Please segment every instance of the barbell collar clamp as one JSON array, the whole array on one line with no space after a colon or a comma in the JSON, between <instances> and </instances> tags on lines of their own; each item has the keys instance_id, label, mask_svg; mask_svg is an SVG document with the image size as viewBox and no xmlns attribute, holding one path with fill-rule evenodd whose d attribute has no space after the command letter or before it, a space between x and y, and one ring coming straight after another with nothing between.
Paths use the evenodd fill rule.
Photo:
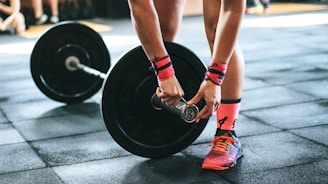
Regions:
<instances>
[{"instance_id":1,"label":"barbell collar clamp","mask_svg":"<svg viewBox=\"0 0 328 184\"><path fill-rule=\"evenodd\" d=\"M106 74L101 72L97 70L80 63L79 59L77 57L73 56L69 56L66 60L65 65L68 70L71 71L81 70L91 75L98 77L102 79L106 79L107 75Z\"/></svg>"}]
</instances>

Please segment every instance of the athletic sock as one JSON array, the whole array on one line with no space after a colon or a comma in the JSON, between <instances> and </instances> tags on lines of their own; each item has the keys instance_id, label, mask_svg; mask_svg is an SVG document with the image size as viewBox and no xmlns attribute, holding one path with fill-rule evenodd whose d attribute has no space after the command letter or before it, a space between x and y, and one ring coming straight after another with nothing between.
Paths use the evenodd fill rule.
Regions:
<instances>
[{"instance_id":1,"label":"athletic sock","mask_svg":"<svg viewBox=\"0 0 328 184\"><path fill-rule=\"evenodd\" d=\"M235 122L237 121L238 114L239 114L241 98L236 100L221 100L221 103L217 111L217 129L224 130L234 130L235 126ZM219 133L219 131L216 132Z\"/></svg>"}]
</instances>

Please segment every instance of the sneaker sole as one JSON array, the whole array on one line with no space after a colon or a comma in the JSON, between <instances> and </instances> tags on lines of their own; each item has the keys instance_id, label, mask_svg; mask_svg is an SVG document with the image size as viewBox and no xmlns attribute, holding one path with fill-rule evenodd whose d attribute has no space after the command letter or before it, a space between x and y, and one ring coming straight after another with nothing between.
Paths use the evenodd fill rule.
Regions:
<instances>
[{"instance_id":1,"label":"sneaker sole","mask_svg":"<svg viewBox=\"0 0 328 184\"><path fill-rule=\"evenodd\" d=\"M202 169L207 170L214 170L221 171L229 169L237 165L237 160L243 157L243 151L241 147L238 152L238 154L236 160L235 160L227 166L220 166L209 164L202 164Z\"/></svg>"}]
</instances>

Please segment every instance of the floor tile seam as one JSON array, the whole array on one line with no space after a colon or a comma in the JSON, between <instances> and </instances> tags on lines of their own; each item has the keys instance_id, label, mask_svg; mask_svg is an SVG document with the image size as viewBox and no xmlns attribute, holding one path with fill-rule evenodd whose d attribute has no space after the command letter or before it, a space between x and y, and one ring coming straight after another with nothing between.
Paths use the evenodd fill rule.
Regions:
<instances>
[{"instance_id":1,"label":"floor tile seam","mask_svg":"<svg viewBox=\"0 0 328 184\"><path fill-rule=\"evenodd\" d=\"M268 172L277 170L286 169L291 169L295 167L304 166L312 164L320 163L321 162L328 161L328 158L325 158L325 159L312 161L300 163L298 163L290 165L286 165L284 166L271 168L265 169L262 168L261 170L247 171L246 171L241 174L255 174ZM222 173L223 175L225 174L223 173ZM221 176L220 173L219 176ZM238 167L238 164L237 165Z\"/></svg>"},{"instance_id":2,"label":"floor tile seam","mask_svg":"<svg viewBox=\"0 0 328 184\"><path fill-rule=\"evenodd\" d=\"M131 153L127 153L129 154L122 154L117 156L109 157L105 157L96 159L92 159L84 161L76 162L72 163L60 164L51 164L48 166L47 167L52 169L60 167L72 166L81 164L85 164L99 161L111 160L120 159L118 158L134 157L138 157L140 156L135 155ZM140 158L144 158L142 157L140 157Z\"/></svg>"},{"instance_id":3,"label":"floor tile seam","mask_svg":"<svg viewBox=\"0 0 328 184\"><path fill-rule=\"evenodd\" d=\"M97 131L93 131L81 133L67 135L54 137L45 138L34 140L28 140L25 142L35 143L33 142L48 141L46 140L61 139L66 138L77 137L90 134L105 132L109 132L106 130L95 130Z\"/></svg>"},{"instance_id":4,"label":"floor tile seam","mask_svg":"<svg viewBox=\"0 0 328 184\"><path fill-rule=\"evenodd\" d=\"M299 127L291 128L287 128L281 129L285 131L299 130L309 128L313 128L323 126L328 126L328 123L322 123L324 124L319 124L308 126Z\"/></svg>"},{"instance_id":5,"label":"floor tile seam","mask_svg":"<svg viewBox=\"0 0 328 184\"><path fill-rule=\"evenodd\" d=\"M321 81L325 81L328 79L317 80L319 79L315 79L311 80L308 80L296 83L285 84L281 86L283 86L289 90L299 93L309 96L316 98L318 99L316 101L324 100L328 100L328 98L324 98L319 96L317 96L313 94L304 92L305 91L297 90L297 88L293 88L289 85L300 84L306 82L312 82Z\"/></svg>"},{"instance_id":6,"label":"floor tile seam","mask_svg":"<svg viewBox=\"0 0 328 184\"><path fill-rule=\"evenodd\" d=\"M13 124L10 120L9 118L8 120L8 117L6 113L4 111L0 105L0 111L2 112L0 112L3 116L6 121L6 122L3 123L9 123Z\"/></svg>"},{"instance_id":7,"label":"floor tile seam","mask_svg":"<svg viewBox=\"0 0 328 184\"><path fill-rule=\"evenodd\" d=\"M323 123L316 125L306 126L294 128L284 128L277 126L276 126L273 124L268 123L259 118L245 114L244 112L248 112L246 111L241 111L240 114L244 116L248 119L252 120L261 124L271 127L275 129L278 129L278 131L271 131L274 132L284 131L293 130L307 128L320 126L324 125L328 125L328 124L323 122ZM287 106L290 104L286 105ZM270 133L272 132L267 132ZM299 104L298 102L297 104ZM279 107L281 107L280 105ZM266 134L265 132L264 134Z\"/></svg>"},{"instance_id":8,"label":"floor tile seam","mask_svg":"<svg viewBox=\"0 0 328 184\"><path fill-rule=\"evenodd\" d=\"M33 171L43 169L50 168L46 166L44 167L35 167L31 169L25 169L13 171L11 171L0 173L0 177L2 175L13 174L18 173L16 174L29 171Z\"/></svg>"},{"instance_id":9,"label":"floor tile seam","mask_svg":"<svg viewBox=\"0 0 328 184\"><path fill-rule=\"evenodd\" d=\"M244 91L255 90L265 88L276 87L280 87L278 86L284 87L290 85L299 84L297 83L312 82L320 82L328 80L324 77L320 78L316 78L304 80L298 80L289 82L275 83L271 82L266 79L262 77L247 76L246 74L245 78L247 78L253 80L259 81L264 83L268 85L267 86L257 87L258 88L243 89ZM279 73L278 71L277 73Z\"/></svg>"},{"instance_id":10,"label":"floor tile seam","mask_svg":"<svg viewBox=\"0 0 328 184\"><path fill-rule=\"evenodd\" d=\"M308 100L300 101L296 102L292 102L284 104L270 106L255 108L244 109L240 110L240 113L244 115L246 114L243 114L251 111L255 111L267 109L272 109L274 108L287 106L294 105L310 103L314 103L328 100L326 99L322 99L316 98L318 99ZM249 117L251 117L250 115Z\"/></svg>"},{"instance_id":11,"label":"floor tile seam","mask_svg":"<svg viewBox=\"0 0 328 184\"><path fill-rule=\"evenodd\" d=\"M100 130L102 131L97 131L84 133L71 135L63 136L48 138L43 139L33 140L30 141L25 139L25 137L22 138L26 141L22 142L17 142L13 143L5 144L0 145L0 147L4 146L8 146L18 144L16 145L24 143L28 145L31 149L42 161L47 167L48 165L46 164L48 163L43 160L41 155L39 155L37 150L33 144L35 142L41 141L45 141L49 140L65 138L72 137L77 137L82 135L86 135L91 133L104 132L108 132L105 130Z\"/></svg>"},{"instance_id":12,"label":"floor tile seam","mask_svg":"<svg viewBox=\"0 0 328 184\"><path fill-rule=\"evenodd\" d=\"M2 144L0 146L7 145L17 144L22 143L27 143L27 139L25 137L23 133L22 135L22 132L18 129L17 128L13 122L8 119L7 118L8 122L6 123L2 123L5 124L12 126L13 129L16 130L19 135L24 141L16 142L12 143Z\"/></svg>"},{"instance_id":13,"label":"floor tile seam","mask_svg":"<svg viewBox=\"0 0 328 184\"><path fill-rule=\"evenodd\" d=\"M24 138L24 141L18 142L14 142L10 143L0 144L0 148L2 146L8 146L16 144L28 143L27 142Z\"/></svg>"},{"instance_id":14,"label":"floor tile seam","mask_svg":"<svg viewBox=\"0 0 328 184\"><path fill-rule=\"evenodd\" d=\"M74 115L78 115L80 114L76 114L67 112L67 113L60 114L54 115L50 115L38 117L33 117L24 119L24 118L22 119L18 119L11 122L16 123L27 121L38 120L42 120L46 119L53 118L65 117ZM80 113L85 113L87 112L80 111ZM90 111L93 112L100 112L97 110L98 111L94 110L96 111ZM88 114L90 112L89 110Z\"/></svg>"},{"instance_id":15,"label":"floor tile seam","mask_svg":"<svg viewBox=\"0 0 328 184\"><path fill-rule=\"evenodd\" d=\"M248 78L252 80L256 80L264 83L266 84L268 84L260 87L259 87L248 89L243 89L243 92L254 91L258 90L267 89L275 87L283 87L284 89L285 84L280 84L272 83L262 78L247 76L244 77L247 78ZM294 82L290 84L295 84Z\"/></svg>"},{"instance_id":16,"label":"floor tile seam","mask_svg":"<svg viewBox=\"0 0 328 184\"><path fill-rule=\"evenodd\" d=\"M13 145L24 144L22 143L28 144L27 141L23 141L25 142L17 142L5 144L0 145L0 147L8 146Z\"/></svg>"},{"instance_id":17,"label":"floor tile seam","mask_svg":"<svg viewBox=\"0 0 328 184\"><path fill-rule=\"evenodd\" d=\"M65 164L57 164L59 165L49 163L47 159L42 156L42 154L39 154L38 150L33 146L33 142L37 142L35 141L27 141L27 143L29 146L33 151L41 160L44 164L45 164L46 168L52 168L58 166L72 165L95 161L109 159L113 159L118 158L124 156L128 156L133 155L129 153L128 155L122 155L114 157L105 158L97 159L93 159L85 161L71 163ZM48 140L52 139L56 139L54 138L49 138ZM69 136L64 136L67 137L71 137ZM73 136L77 136L79 135L75 135ZM98 131L101 132L103 131ZM87 134L89 133L84 133ZM83 134L78 134L81 135ZM62 138L61 136L60 138ZM39 141L38 139L37 141ZM41 139L40 141L42 141Z\"/></svg>"},{"instance_id":18,"label":"floor tile seam","mask_svg":"<svg viewBox=\"0 0 328 184\"><path fill-rule=\"evenodd\" d=\"M328 144L326 144L316 141L305 136L303 136L297 133L291 131L293 130L300 129L304 129L309 127L304 127L302 128L289 129L285 130L285 131L296 136L306 140L314 143L324 147L328 148ZM316 126L311 126L308 128L315 127L319 127L320 125ZM328 156L327 154L327 158L328 160ZM328 125L328 124L324 124L327 125Z\"/></svg>"},{"instance_id":19,"label":"floor tile seam","mask_svg":"<svg viewBox=\"0 0 328 184\"><path fill-rule=\"evenodd\" d=\"M259 135L263 135L269 133L284 131L284 129L278 126L276 126L273 124L268 123L263 120L259 118L254 116L250 116L244 113L244 112L248 112L246 111L240 111L240 114L247 118L248 119L249 119L256 122L261 124L264 125L271 127L277 130L275 131L268 132L261 134L256 134ZM262 107L261 109L263 109Z\"/></svg>"},{"instance_id":20,"label":"floor tile seam","mask_svg":"<svg viewBox=\"0 0 328 184\"><path fill-rule=\"evenodd\" d=\"M277 130L268 132L255 134L247 135L239 136L238 134L238 138L240 139L252 137L257 136L261 136L269 134L280 133L286 132L285 130L278 128L276 128L280 130ZM205 140L203 141L198 141L195 143L193 143L189 146L194 146L205 145L203 144L207 145L209 144L211 140Z\"/></svg>"},{"instance_id":21,"label":"floor tile seam","mask_svg":"<svg viewBox=\"0 0 328 184\"><path fill-rule=\"evenodd\" d=\"M305 49L310 51L300 53L302 54L297 53L289 55L286 55L286 54L273 57L273 59L271 56L269 60L279 60L281 57L284 60L288 60L286 59L290 58L292 59L300 57L300 55L311 55L320 53L325 54L326 52L326 50L322 48L321 47L319 52L318 53L318 48L313 48L309 49L308 47L302 47L304 51ZM245 66L246 68L248 63L249 64L263 63L263 58L259 59L245 59ZM251 53L253 51L248 51L248 53ZM308 66L312 66L310 64L310 62ZM278 47L277 49L279 49ZM247 52L246 50L245 52Z\"/></svg>"},{"instance_id":22,"label":"floor tile seam","mask_svg":"<svg viewBox=\"0 0 328 184\"><path fill-rule=\"evenodd\" d=\"M224 174L225 173L227 172L224 170L222 171L207 171L210 172L215 172L213 173L221 178L219 179L221 179L228 183L232 184L236 183ZM217 181L217 179L207 179L209 180L205 180L209 182L211 181L215 182L213 181ZM199 184L199 183L200 182L196 183Z\"/></svg>"},{"instance_id":23,"label":"floor tile seam","mask_svg":"<svg viewBox=\"0 0 328 184\"><path fill-rule=\"evenodd\" d=\"M138 156L131 153L118 155L118 156L109 157L96 159L90 159L86 161L80 161L72 163L62 164L49 164L47 160L42 157L42 155L39 155L37 150L31 144L31 142L27 142L28 145L42 162L45 166L46 167L39 167L31 169L27 169L16 171L12 171L13 173L18 172L33 170L39 169L43 169L48 168L52 169L56 167L58 167L74 165L86 163L98 161L105 160L113 160L118 158L134 156ZM3 174L10 173L12 172L8 172L4 173L0 173L0 175ZM19 144L17 143L12 143L15 144ZM0 147L2 146L1 144Z\"/></svg>"},{"instance_id":24,"label":"floor tile seam","mask_svg":"<svg viewBox=\"0 0 328 184\"><path fill-rule=\"evenodd\" d=\"M63 184L65 183L63 179L51 168L53 167L44 166L46 167L41 167L30 169L25 169L16 171L12 171L1 173L0 172L0 176L3 175L11 174L15 174L15 173L17 174L30 171L35 171L43 169L51 169L51 170L56 177L57 175L57 177L62 183Z\"/></svg>"}]
</instances>

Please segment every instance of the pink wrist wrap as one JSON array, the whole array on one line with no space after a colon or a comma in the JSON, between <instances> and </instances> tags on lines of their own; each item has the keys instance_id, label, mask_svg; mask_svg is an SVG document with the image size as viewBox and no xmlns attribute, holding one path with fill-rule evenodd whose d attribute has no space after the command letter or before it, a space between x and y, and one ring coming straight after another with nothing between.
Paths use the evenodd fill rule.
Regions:
<instances>
[{"instance_id":1,"label":"pink wrist wrap","mask_svg":"<svg viewBox=\"0 0 328 184\"><path fill-rule=\"evenodd\" d=\"M208 68L208 71L206 72L204 80L210 80L214 83L220 86L222 85L223 81L227 68L227 64L222 64L224 63L218 62L213 60Z\"/></svg>"},{"instance_id":2,"label":"pink wrist wrap","mask_svg":"<svg viewBox=\"0 0 328 184\"><path fill-rule=\"evenodd\" d=\"M152 66L154 69L157 76L158 81L160 82L166 80L171 77L175 74L170 57L168 56L166 56L156 61L154 61L152 62Z\"/></svg>"}]
</instances>

